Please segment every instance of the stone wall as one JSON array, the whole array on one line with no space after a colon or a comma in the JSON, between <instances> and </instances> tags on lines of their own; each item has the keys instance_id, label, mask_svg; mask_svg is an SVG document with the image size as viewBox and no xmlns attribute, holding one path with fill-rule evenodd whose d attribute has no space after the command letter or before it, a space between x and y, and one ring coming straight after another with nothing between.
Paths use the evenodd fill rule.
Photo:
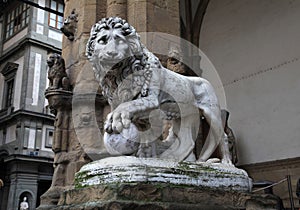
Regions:
<instances>
[{"instance_id":1,"label":"stone wall","mask_svg":"<svg viewBox=\"0 0 300 210\"><path fill-rule=\"evenodd\" d=\"M300 88L299 81L300 49L296 45L300 32L297 21L300 17L299 11L300 7L300 1L277 1L267 0L262 2L258 0L235 1L219 1L211 0L208 6L201 31L200 47L216 67L224 86L227 100L227 108L231 114L230 124L236 134L238 150L239 165L244 165L250 176L256 180L268 180L276 182L291 174L294 196L296 181L299 177L299 153L300 143L299 138L300 134L299 125L299 108L300 103L298 95ZM285 205L289 208L287 183L285 182L273 188L275 193L285 200Z\"/></svg>"},{"instance_id":2,"label":"stone wall","mask_svg":"<svg viewBox=\"0 0 300 210\"><path fill-rule=\"evenodd\" d=\"M300 63L300 49L295 45L300 34L298 25L300 2L296 1L289 2L268 0L263 2L258 0L241 2L237 0L220 2L212 0L208 6L201 33L200 47L212 61L220 75L226 93L228 110L232 113L231 124L235 131L238 140L238 147L240 164L248 164L290 158L299 157L300 137L298 110L299 105L298 94L300 88L298 80L300 74L298 70Z\"/></svg>"}]
</instances>

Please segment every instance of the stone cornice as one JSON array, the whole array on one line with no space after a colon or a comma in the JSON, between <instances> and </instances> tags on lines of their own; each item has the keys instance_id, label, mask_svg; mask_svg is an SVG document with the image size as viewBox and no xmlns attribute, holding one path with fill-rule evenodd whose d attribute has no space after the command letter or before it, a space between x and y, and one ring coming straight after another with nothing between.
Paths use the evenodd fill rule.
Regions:
<instances>
[{"instance_id":1,"label":"stone cornice","mask_svg":"<svg viewBox=\"0 0 300 210\"><path fill-rule=\"evenodd\" d=\"M0 127L3 124L7 124L8 119L9 120L13 120L18 118L27 117L27 118L30 117L40 118L44 120L54 121L54 116L53 116L46 114L36 112L25 110L17 110L16 112L12 112L12 113L8 115L4 115L1 119L0 117ZM4 111L6 110L1 110Z\"/></svg>"},{"instance_id":2,"label":"stone cornice","mask_svg":"<svg viewBox=\"0 0 300 210\"><path fill-rule=\"evenodd\" d=\"M30 38L24 38L20 40L18 44L11 49L4 53L0 58L0 65L5 62L8 58L9 57L18 52L27 44L37 45L46 49L49 50L49 49L53 51L54 52L60 53L61 51L61 49L54 46L38 40Z\"/></svg>"},{"instance_id":3,"label":"stone cornice","mask_svg":"<svg viewBox=\"0 0 300 210\"><path fill-rule=\"evenodd\" d=\"M19 64L14 63L10 62L8 62L1 71L1 74L6 77L8 74L15 73L17 71Z\"/></svg>"},{"instance_id":4,"label":"stone cornice","mask_svg":"<svg viewBox=\"0 0 300 210\"><path fill-rule=\"evenodd\" d=\"M26 155L14 154L15 155L10 155L5 158L4 161L4 162L17 161L15 160L20 161L27 161L38 162L51 163L52 165L53 161L53 158L44 157L36 156L30 156Z\"/></svg>"}]
</instances>

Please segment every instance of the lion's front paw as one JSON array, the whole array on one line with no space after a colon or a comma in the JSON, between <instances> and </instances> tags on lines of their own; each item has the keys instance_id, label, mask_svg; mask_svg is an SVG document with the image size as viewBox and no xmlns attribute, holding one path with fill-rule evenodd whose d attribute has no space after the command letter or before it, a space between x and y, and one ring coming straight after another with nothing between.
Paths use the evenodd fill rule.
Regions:
<instances>
[{"instance_id":1,"label":"lion's front paw","mask_svg":"<svg viewBox=\"0 0 300 210\"><path fill-rule=\"evenodd\" d=\"M105 124L105 128L106 132L111 133L120 133L123 129L124 128L129 128L131 122L129 114L126 110L114 110L114 111L110 113L107 117L107 121Z\"/></svg>"}]
</instances>

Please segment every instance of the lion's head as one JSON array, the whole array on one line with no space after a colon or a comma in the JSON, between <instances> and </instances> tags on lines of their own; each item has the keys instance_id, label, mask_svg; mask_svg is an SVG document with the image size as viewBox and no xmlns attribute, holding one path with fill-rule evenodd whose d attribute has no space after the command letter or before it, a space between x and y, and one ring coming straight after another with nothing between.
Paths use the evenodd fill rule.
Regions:
<instances>
[{"instance_id":1,"label":"lion's head","mask_svg":"<svg viewBox=\"0 0 300 210\"><path fill-rule=\"evenodd\" d=\"M134 82L133 86L137 89L134 94L130 93L129 95L137 95L139 89L144 96L147 93L146 88L149 83L151 77L151 73L149 61L149 57L147 49L141 44L139 36L136 32L136 30L124 20L118 17L112 17L108 18L104 18L92 27L90 36L86 48L86 55L92 63L94 72L97 80L99 81L103 94L111 104L113 98L120 98L118 95L122 88L127 90L128 88L124 86L125 82L119 89L119 86L126 77L129 81L132 77Z\"/></svg>"},{"instance_id":2,"label":"lion's head","mask_svg":"<svg viewBox=\"0 0 300 210\"><path fill-rule=\"evenodd\" d=\"M54 53L55 54L52 54L48 57L47 62L47 66L48 64L49 68L52 68L54 65L60 67L64 68L65 66L65 62L63 58L58 54Z\"/></svg>"},{"instance_id":3,"label":"lion's head","mask_svg":"<svg viewBox=\"0 0 300 210\"><path fill-rule=\"evenodd\" d=\"M90 37L87 44L86 50L86 54L90 60L94 63L98 63L100 62L102 66L105 65L112 66L117 63L125 59L129 58L133 56L138 56L142 54L142 49L139 37L135 29L131 26L124 20L118 17L112 17L108 18L104 18L92 27Z\"/></svg>"}]
</instances>

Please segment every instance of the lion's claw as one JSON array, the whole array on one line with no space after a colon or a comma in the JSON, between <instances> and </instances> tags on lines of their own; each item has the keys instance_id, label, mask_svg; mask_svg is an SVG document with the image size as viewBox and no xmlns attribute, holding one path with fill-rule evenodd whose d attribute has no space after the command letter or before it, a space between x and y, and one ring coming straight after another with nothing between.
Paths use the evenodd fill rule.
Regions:
<instances>
[{"instance_id":1,"label":"lion's claw","mask_svg":"<svg viewBox=\"0 0 300 210\"><path fill-rule=\"evenodd\" d=\"M119 111L119 109L116 109L108 115L105 129L107 132L110 131L114 133L121 133L124 128L129 128L131 121L129 117L129 113L124 110Z\"/></svg>"}]
</instances>

